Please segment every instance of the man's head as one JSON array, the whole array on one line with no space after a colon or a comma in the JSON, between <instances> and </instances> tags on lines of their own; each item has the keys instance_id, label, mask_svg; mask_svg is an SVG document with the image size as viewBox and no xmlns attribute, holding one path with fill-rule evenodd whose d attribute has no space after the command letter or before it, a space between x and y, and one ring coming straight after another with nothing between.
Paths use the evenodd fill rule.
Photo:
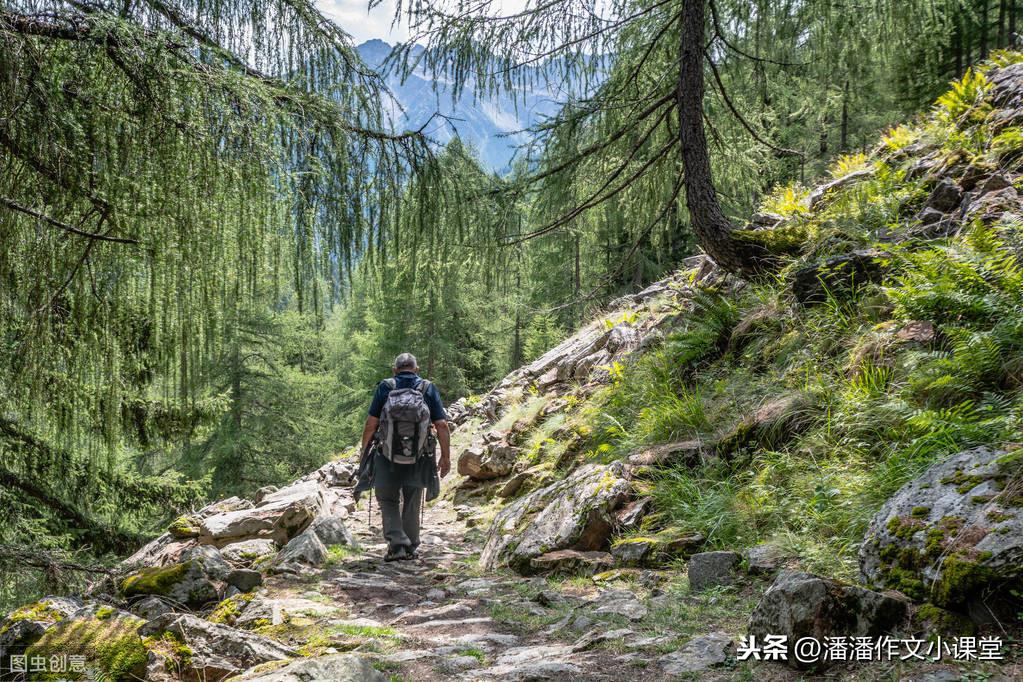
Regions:
<instances>
[{"instance_id":1,"label":"man's head","mask_svg":"<svg viewBox=\"0 0 1023 682\"><path fill-rule=\"evenodd\" d=\"M393 367L393 370L395 374L402 372L409 372L418 373L419 370L417 360L411 353L402 353L396 357Z\"/></svg>"}]
</instances>

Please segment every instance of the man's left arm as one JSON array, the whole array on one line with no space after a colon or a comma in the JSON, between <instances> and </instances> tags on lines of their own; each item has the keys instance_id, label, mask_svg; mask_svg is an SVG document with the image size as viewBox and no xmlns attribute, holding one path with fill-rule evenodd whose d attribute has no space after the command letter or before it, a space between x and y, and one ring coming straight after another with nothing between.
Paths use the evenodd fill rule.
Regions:
<instances>
[{"instance_id":1,"label":"man's left arm","mask_svg":"<svg viewBox=\"0 0 1023 682\"><path fill-rule=\"evenodd\" d=\"M446 415L439 389L432 383L426 396L431 414L431 420L435 429L440 447L440 458L438 463L439 473L442 478L448 474L451 468L450 459L450 428L447 422Z\"/></svg>"}]
</instances>

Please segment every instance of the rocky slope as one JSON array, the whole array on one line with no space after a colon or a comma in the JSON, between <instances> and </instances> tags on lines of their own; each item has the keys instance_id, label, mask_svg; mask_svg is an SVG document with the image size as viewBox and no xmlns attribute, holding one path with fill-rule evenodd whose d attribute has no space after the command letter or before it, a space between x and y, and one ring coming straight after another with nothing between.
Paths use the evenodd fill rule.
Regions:
<instances>
[{"instance_id":1,"label":"rocky slope","mask_svg":"<svg viewBox=\"0 0 1023 682\"><path fill-rule=\"evenodd\" d=\"M457 473L427 512L422 559L385 565L377 517L350 496L354 461L332 462L287 487L218 502L180 518L82 597L47 597L0 620L1 679L87 679L76 667L98 669L113 679L188 680L679 679L1019 679L1023 674L1018 643L1023 573L1023 458L1018 447L1019 380L1012 310L1023 313L1020 237L1023 140L1023 66L1010 57L978 80L971 75L919 130L893 131L877 149L816 188L770 203L741 234L776 249L785 266L777 283L749 284L728 277L702 256L686 262L676 275L617 302L604 314L489 392L451 405ZM723 535L718 529L785 496L784 480L763 462L779 459L790 471L814 457L840 431L839 475L866 480L850 494L814 480L772 522L788 524L804 509L817 516L811 534L837 536L860 527L853 549L836 549L858 557L858 575L820 576L813 567L844 564L754 532ZM631 374L670 345L670 400L723 390L731 408L702 397L701 413L668 438L611 420ZM914 430L912 469L870 479L866 473L891 470L890 460L862 461L856 454L902 433L882 428L910 391L923 391L940 409L912 405L899 430ZM695 498L723 482L741 502L700 520ZM986 410L965 417L939 400L974 387ZM697 472L693 504L677 512L668 486ZM788 641L743 658L736 646L745 635L763 643L780 634ZM793 643L804 636L828 643L826 651L796 653ZM862 648L884 636L896 639L894 657ZM870 482L888 480L894 493L874 504ZM824 400L812 377L842 390ZM727 313L700 327L714 305ZM952 379L927 374L937 361ZM24 673L11 667L22 663L48 669ZM966 336L963 319L980 319ZM656 417L650 403L638 420Z\"/></svg>"}]
</instances>

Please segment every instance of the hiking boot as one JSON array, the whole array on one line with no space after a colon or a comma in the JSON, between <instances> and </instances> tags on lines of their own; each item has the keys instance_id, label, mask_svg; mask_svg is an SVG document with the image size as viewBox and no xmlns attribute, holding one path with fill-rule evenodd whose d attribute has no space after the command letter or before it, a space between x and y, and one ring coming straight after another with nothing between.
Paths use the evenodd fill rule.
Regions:
<instances>
[{"instance_id":1,"label":"hiking boot","mask_svg":"<svg viewBox=\"0 0 1023 682\"><path fill-rule=\"evenodd\" d=\"M417 550L413 548L409 548L404 555L399 559L406 560L415 560L419 558Z\"/></svg>"},{"instance_id":2,"label":"hiking boot","mask_svg":"<svg viewBox=\"0 0 1023 682\"><path fill-rule=\"evenodd\" d=\"M406 550L406 545L400 545L393 548L390 548L384 558L385 561L390 562L398 560L406 560L410 558Z\"/></svg>"}]
</instances>

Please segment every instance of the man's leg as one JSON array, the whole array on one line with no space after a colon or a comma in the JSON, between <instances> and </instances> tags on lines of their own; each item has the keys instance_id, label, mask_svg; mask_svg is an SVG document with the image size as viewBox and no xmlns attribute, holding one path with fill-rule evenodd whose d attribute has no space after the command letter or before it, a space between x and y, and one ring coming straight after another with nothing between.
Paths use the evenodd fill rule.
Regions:
<instances>
[{"instance_id":1,"label":"man's leg","mask_svg":"<svg viewBox=\"0 0 1023 682\"><path fill-rule=\"evenodd\" d=\"M419 487L402 486L403 504L401 517L403 530L410 543L412 552L420 545L420 519L424 489Z\"/></svg>"},{"instance_id":2,"label":"man's leg","mask_svg":"<svg viewBox=\"0 0 1023 682\"><path fill-rule=\"evenodd\" d=\"M383 530L384 535L390 550L402 545L407 546L411 543L403 528L403 520L399 505L400 501L401 487L397 485L393 486L380 486L376 488L376 495L381 511Z\"/></svg>"}]
</instances>

